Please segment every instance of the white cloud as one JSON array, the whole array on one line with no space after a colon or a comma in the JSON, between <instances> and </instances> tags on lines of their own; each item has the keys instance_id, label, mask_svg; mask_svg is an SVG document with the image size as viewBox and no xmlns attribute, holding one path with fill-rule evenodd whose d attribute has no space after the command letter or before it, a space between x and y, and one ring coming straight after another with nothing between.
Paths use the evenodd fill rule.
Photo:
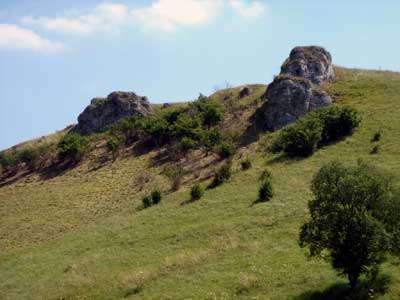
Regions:
<instances>
[{"instance_id":1,"label":"white cloud","mask_svg":"<svg viewBox=\"0 0 400 300\"><path fill-rule=\"evenodd\" d=\"M72 16L65 17L45 18L41 17L41 18L26 17L22 19L22 22L29 25L38 26L45 29L70 34L87 35L96 32L113 31L118 29L126 20L128 16L128 9L125 5L108 3L104 3L95 7L95 8L90 14L76 14Z\"/></svg>"},{"instance_id":2,"label":"white cloud","mask_svg":"<svg viewBox=\"0 0 400 300\"><path fill-rule=\"evenodd\" d=\"M266 10L268 6L260 1L252 1L251 3L247 4L242 0L229 0L229 3L233 10L239 15L244 18L248 19L252 19L260 17Z\"/></svg>"},{"instance_id":3,"label":"white cloud","mask_svg":"<svg viewBox=\"0 0 400 300\"><path fill-rule=\"evenodd\" d=\"M187 26L194 26L204 24L213 19L220 9L222 2L221 0L157 0L147 7L133 10L133 15L142 23L147 26L148 26L166 31L172 31L180 27Z\"/></svg>"},{"instance_id":4,"label":"white cloud","mask_svg":"<svg viewBox=\"0 0 400 300\"><path fill-rule=\"evenodd\" d=\"M7 24L0 24L0 48L23 49L28 49L41 52L49 52L61 50L64 47L62 43L53 42L40 36L34 32L28 29L23 28L15 25Z\"/></svg>"}]
</instances>

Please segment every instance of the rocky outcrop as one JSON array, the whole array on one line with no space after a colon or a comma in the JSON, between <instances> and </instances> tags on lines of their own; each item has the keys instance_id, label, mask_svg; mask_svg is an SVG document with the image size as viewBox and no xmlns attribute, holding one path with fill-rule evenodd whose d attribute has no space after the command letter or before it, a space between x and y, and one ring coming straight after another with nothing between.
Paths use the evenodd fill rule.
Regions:
<instances>
[{"instance_id":1,"label":"rocky outcrop","mask_svg":"<svg viewBox=\"0 0 400 300\"><path fill-rule=\"evenodd\" d=\"M90 133L103 131L107 126L115 123L126 117L133 116L138 116L143 117L153 112L152 107L147 98L139 96L132 92L113 92L106 98L96 98L92 99L90 105L86 107L84 111L78 116L78 123L74 130L79 133L85 135Z\"/></svg>"},{"instance_id":2,"label":"rocky outcrop","mask_svg":"<svg viewBox=\"0 0 400 300\"><path fill-rule=\"evenodd\" d=\"M332 59L330 53L321 47L315 46L311 46L307 47L296 47L292 50L288 59L284 63L281 68L281 74L288 74L293 76L300 77L308 79L313 83L319 85L327 81L332 81L334 78L334 73L332 63Z\"/></svg>"},{"instance_id":3,"label":"rocky outcrop","mask_svg":"<svg viewBox=\"0 0 400 300\"><path fill-rule=\"evenodd\" d=\"M239 98L241 99L248 96L252 94L253 90L249 87L245 87L241 89L239 93Z\"/></svg>"},{"instance_id":4,"label":"rocky outcrop","mask_svg":"<svg viewBox=\"0 0 400 300\"><path fill-rule=\"evenodd\" d=\"M328 105L332 103L331 97L322 89L321 85L327 82L334 80L334 73L330 54L324 49L320 47L312 46L310 47L297 47L292 50L289 57L282 66L281 72L268 87L264 97L267 101L261 108L266 128L273 131L277 130L295 121L309 112L320 107Z\"/></svg>"}]
</instances>

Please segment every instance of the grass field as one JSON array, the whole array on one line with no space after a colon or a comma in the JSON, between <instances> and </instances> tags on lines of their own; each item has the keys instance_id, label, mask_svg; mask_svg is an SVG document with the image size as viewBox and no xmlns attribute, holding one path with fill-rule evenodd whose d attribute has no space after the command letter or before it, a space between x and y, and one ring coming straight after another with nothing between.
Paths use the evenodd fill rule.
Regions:
<instances>
[{"instance_id":1,"label":"grass field","mask_svg":"<svg viewBox=\"0 0 400 300\"><path fill-rule=\"evenodd\" d=\"M300 160L288 160L276 154L267 154L263 149L268 136L240 151L242 157L251 157L253 168L241 172L238 157L234 161L234 174L229 182L215 189L207 190L203 198L196 203L184 204L189 197L189 188L196 176L188 176L180 192L167 192L161 205L144 210L139 209L142 195L157 185L167 191L170 183L162 173L163 166L154 163L155 151L139 156L123 155L114 162L97 169L89 161L54 178L43 179L37 174L31 174L20 180L0 187L0 299L152 299L156 300L201 299L219 300L226 299L291 299L296 300L343 299L347 282L336 275L329 265L323 261L309 260L297 244L299 228L307 216L307 202L311 196L309 186L313 175L320 166L334 159L353 165L359 158L370 162L400 178L400 74L336 68L337 82L327 87L339 105L349 105L359 110L364 118L361 126L354 135L338 143L322 149L309 158ZM398 260L390 259L384 264L380 286L374 287L374 291L366 291L363 299L400 299L400 269ZM259 187L258 177L266 167L273 173L274 198L268 203L254 205ZM196 164L204 174L211 172L215 165L213 161L197 158L194 153L190 163ZM370 139L377 130L383 132L381 141L373 143ZM148 182L142 186L137 183L142 175L147 175ZM370 154L372 148L379 144L378 154ZM379 289L385 289L385 294L379 293ZM205 186L208 180L200 182Z\"/></svg>"}]
</instances>

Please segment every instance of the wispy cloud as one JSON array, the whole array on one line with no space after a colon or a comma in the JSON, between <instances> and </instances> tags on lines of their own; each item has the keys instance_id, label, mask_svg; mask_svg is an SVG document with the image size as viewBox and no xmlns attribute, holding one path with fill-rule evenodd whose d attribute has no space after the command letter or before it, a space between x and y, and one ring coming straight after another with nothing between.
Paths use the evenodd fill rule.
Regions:
<instances>
[{"instance_id":1,"label":"wispy cloud","mask_svg":"<svg viewBox=\"0 0 400 300\"><path fill-rule=\"evenodd\" d=\"M91 34L95 32L115 31L128 19L128 8L123 4L103 3L95 7L91 13L87 14L76 14L72 16L58 17L53 18L43 17L37 18L31 17L25 17L21 20L23 24L27 25L36 26L48 30L65 33L83 35Z\"/></svg>"},{"instance_id":2,"label":"wispy cloud","mask_svg":"<svg viewBox=\"0 0 400 300\"><path fill-rule=\"evenodd\" d=\"M254 1L246 3L245 1L241 0L229 0L229 3L233 10L239 15L244 18L249 19L253 19L257 18L261 16L266 12L267 6L266 4L261 2L262 1Z\"/></svg>"},{"instance_id":3,"label":"wispy cloud","mask_svg":"<svg viewBox=\"0 0 400 300\"><path fill-rule=\"evenodd\" d=\"M133 10L133 15L143 24L147 26L165 31L172 31L180 27L189 26L195 26L204 24L212 20L217 14L220 9L223 2L222 0L157 0L147 7L144 7L139 9Z\"/></svg>"},{"instance_id":4,"label":"wispy cloud","mask_svg":"<svg viewBox=\"0 0 400 300\"><path fill-rule=\"evenodd\" d=\"M16 25L8 24L0 24L0 48L19 49L28 49L41 52L49 52L58 51L64 48L64 44L57 42L53 42L47 39L42 37L36 33L31 30L20 27Z\"/></svg>"},{"instance_id":5,"label":"wispy cloud","mask_svg":"<svg viewBox=\"0 0 400 300\"><path fill-rule=\"evenodd\" d=\"M29 16L21 19L22 23L27 26L31 26L56 32L79 35L87 35L102 32L114 32L129 24L149 28L166 32L171 32L181 28L199 26L211 22L223 9L227 9L244 18L249 19L260 17L266 11L267 5L259 1L229 0L153 0L149 5L132 9L123 4L115 3L104 3L97 6L87 13L74 12L69 14L65 14L60 17L35 17Z\"/></svg>"}]
</instances>

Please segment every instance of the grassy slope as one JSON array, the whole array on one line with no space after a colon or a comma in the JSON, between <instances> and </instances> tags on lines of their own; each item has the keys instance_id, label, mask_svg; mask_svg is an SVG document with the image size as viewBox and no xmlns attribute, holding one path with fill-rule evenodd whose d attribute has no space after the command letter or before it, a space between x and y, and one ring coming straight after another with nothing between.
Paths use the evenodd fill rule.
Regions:
<instances>
[{"instance_id":1,"label":"grassy slope","mask_svg":"<svg viewBox=\"0 0 400 300\"><path fill-rule=\"evenodd\" d=\"M167 195L160 206L138 211L141 193L135 184L135 177L145 169L161 187L166 187L166 179L160 175L160 166L149 164L154 153L139 157L123 158L94 172L82 172L83 166L47 181L39 180L33 175L13 184L0 188L0 299L253 299L335 299L317 293L342 282L325 262L308 261L297 244L298 229L307 214L306 204L310 196L309 185L313 174L322 164L335 159L353 164L360 157L400 176L400 74L392 73L337 69L338 80L330 89L340 105L349 105L360 109L364 120L360 129L350 138L317 152L313 157L304 160L288 161L278 157L248 150L253 160L253 168L243 173L235 163L235 174L230 182L216 189L207 191L203 199L188 205L181 205L188 197L187 186L180 192ZM251 206L257 196L258 176L266 166L272 171L276 197L269 203ZM400 270L392 260L384 265L384 273L392 276L389 291L380 299L398 299L400 295ZM368 154L374 145L370 141L373 134L380 129L383 135L378 155Z\"/></svg>"}]
</instances>

